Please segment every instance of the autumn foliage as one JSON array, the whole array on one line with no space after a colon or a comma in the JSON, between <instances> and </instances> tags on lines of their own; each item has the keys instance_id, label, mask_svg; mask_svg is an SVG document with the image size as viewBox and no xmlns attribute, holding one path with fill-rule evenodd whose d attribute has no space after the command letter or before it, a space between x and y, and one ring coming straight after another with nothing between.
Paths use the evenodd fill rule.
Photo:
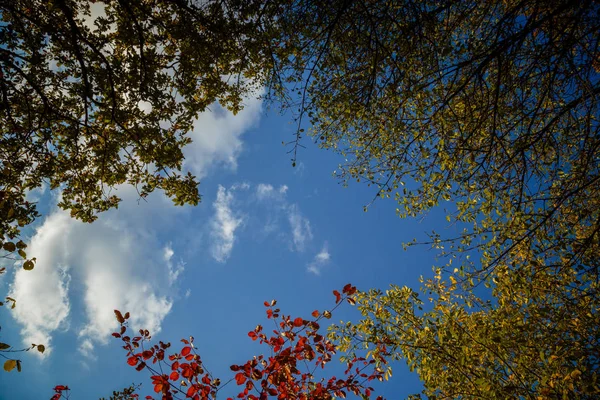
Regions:
<instances>
[{"instance_id":1,"label":"autumn foliage","mask_svg":"<svg viewBox=\"0 0 600 400\"><path fill-rule=\"evenodd\" d=\"M204 364L193 343L193 337L181 340L183 346L178 350L167 355L172 344L160 341L156 344L150 344L151 337L148 330L139 330L138 335L132 337L128 335L128 325L129 313L114 312L121 328L112 335L122 340L127 358L127 363L138 371L150 370L154 392L164 400L183 398L196 400L216 398L217 392L232 381L239 386L238 399L263 400L269 398L301 400L343 398L350 393L369 399L373 390L369 383L375 379L382 380L384 371L375 366L376 360L355 357L348 361L342 377L316 378L324 374L316 370L323 370L336 353L336 347L320 332L320 320L331 318L331 311L313 311L311 320L282 314L274 301L265 302L267 318L275 321L276 328L271 332L266 332L261 324L247 334L253 340L269 347L268 355L258 355L243 363L230 366L233 376L224 384L210 373ZM352 304L356 288L348 283L341 292L334 291L336 308L345 300ZM154 399L151 395L145 399Z\"/></svg>"}]
</instances>

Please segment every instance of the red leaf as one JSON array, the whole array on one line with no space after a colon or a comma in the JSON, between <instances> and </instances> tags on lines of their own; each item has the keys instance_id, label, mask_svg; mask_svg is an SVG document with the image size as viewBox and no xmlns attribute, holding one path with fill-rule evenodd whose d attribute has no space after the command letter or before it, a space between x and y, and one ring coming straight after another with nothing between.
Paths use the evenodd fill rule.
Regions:
<instances>
[{"instance_id":1,"label":"red leaf","mask_svg":"<svg viewBox=\"0 0 600 400\"><path fill-rule=\"evenodd\" d=\"M142 371L146 366L147 365L143 362L141 362L136 368L137 371Z\"/></svg>"},{"instance_id":2,"label":"red leaf","mask_svg":"<svg viewBox=\"0 0 600 400\"><path fill-rule=\"evenodd\" d=\"M336 290L334 290L333 293L335 295L336 299L336 303L339 303L341 301L341 297L340 293Z\"/></svg>"},{"instance_id":3,"label":"red leaf","mask_svg":"<svg viewBox=\"0 0 600 400\"><path fill-rule=\"evenodd\" d=\"M235 372L240 370L240 367L237 365L232 365L231 364L230 369Z\"/></svg>"},{"instance_id":4,"label":"red leaf","mask_svg":"<svg viewBox=\"0 0 600 400\"><path fill-rule=\"evenodd\" d=\"M320 314L318 310L314 310L311 315L315 318L318 318Z\"/></svg>"},{"instance_id":5,"label":"red leaf","mask_svg":"<svg viewBox=\"0 0 600 400\"><path fill-rule=\"evenodd\" d=\"M124 317L123 316L119 310L114 310L115 315L118 322L120 323L124 323L125 321Z\"/></svg>"},{"instance_id":6,"label":"red leaf","mask_svg":"<svg viewBox=\"0 0 600 400\"><path fill-rule=\"evenodd\" d=\"M112 332L112 336L116 337L114 338L119 338L122 336L118 333L114 332L113 334Z\"/></svg>"},{"instance_id":7,"label":"red leaf","mask_svg":"<svg viewBox=\"0 0 600 400\"><path fill-rule=\"evenodd\" d=\"M127 363L132 366L133 366L137 365L138 361L137 357L133 356L128 358Z\"/></svg>"},{"instance_id":8,"label":"red leaf","mask_svg":"<svg viewBox=\"0 0 600 400\"><path fill-rule=\"evenodd\" d=\"M351 295L352 295L357 291L356 287L355 287L350 284L346 284L343 289L343 293L344 293L350 296Z\"/></svg>"},{"instance_id":9,"label":"red leaf","mask_svg":"<svg viewBox=\"0 0 600 400\"><path fill-rule=\"evenodd\" d=\"M270 307L270 303L266 301L264 303L265 308L266 307Z\"/></svg>"},{"instance_id":10,"label":"red leaf","mask_svg":"<svg viewBox=\"0 0 600 400\"><path fill-rule=\"evenodd\" d=\"M293 323L295 327L298 327L302 326L304 322L302 318L296 318Z\"/></svg>"},{"instance_id":11,"label":"red leaf","mask_svg":"<svg viewBox=\"0 0 600 400\"><path fill-rule=\"evenodd\" d=\"M195 385L191 385L193 386L190 386L187 392L187 397L193 397L196 393L198 390L197 386Z\"/></svg>"},{"instance_id":12,"label":"red leaf","mask_svg":"<svg viewBox=\"0 0 600 400\"><path fill-rule=\"evenodd\" d=\"M53 390L58 391L68 390L68 387L63 385L58 385L56 386L55 386Z\"/></svg>"},{"instance_id":13,"label":"red leaf","mask_svg":"<svg viewBox=\"0 0 600 400\"><path fill-rule=\"evenodd\" d=\"M153 356L153 351L149 350L145 350L147 351L143 351L142 356L145 360L149 359L150 358Z\"/></svg>"},{"instance_id":14,"label":"red leaf","mask_svg":"<svg viewBox=\"0 0 600 400\"><path fill-rule=\"evenodd\" d=\"M187 356L191 351L191 347L190 347L187 346L182 349L181 354L183 356Z\"/></svg>"},{"instance_id":15,"label":"red leaf","mask_svg":"<svg viewBox=\"0 0 600 400\"><path fill-rule=\"evenodd\" d=\"M240 385L244 384L246 380L246 376L242 373L241 372L235 375L235 379L237 384Z\"/></svg>"},{"instance_id":16,"label":"red leaf","mask_svg":"<svg viewBox=\"0 0 600 400\"><path fill-rule=\"evenodd\" d=\"M170 380L177 381L179 378L179 373L177 371L173 371L170 375Z\"/></svg>"}]
</instances>

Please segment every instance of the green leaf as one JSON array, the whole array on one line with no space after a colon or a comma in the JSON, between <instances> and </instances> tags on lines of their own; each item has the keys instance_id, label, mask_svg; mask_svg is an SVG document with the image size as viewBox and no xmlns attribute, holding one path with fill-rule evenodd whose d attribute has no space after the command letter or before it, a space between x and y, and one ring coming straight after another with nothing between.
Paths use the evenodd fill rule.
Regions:
<instances>
[{"instance_id":1,"label":"green leaf","mask_svg":"<svg viewBox=\"0 0 600 400\"><path fill-rule=\"evenodd\" d=\"M43 345L37 345L37 349L40 353L44 353L45 350L45 346Z\"/></svg>"},{"instance_id":2,"label":"green leaf","mask_svg":"<svg viewBox=\"0 0 600 400\"><path fill-rule=\"evenodd\" d=\"M2 350L9 349L11 346L5 343L0 343L0 350Z\"/></svg>"},{"instance_id":3,"label":"green leaf","mask_svg":"<svg viewBox=\"0 0 600 400\"><path fill-rule=\"evenodd\" d=\"M34 268L34 264L33 261L29 260L28 260L24 262L23 267L25 270L29 271L33 269Z\"/></svg>"}]
</instances>

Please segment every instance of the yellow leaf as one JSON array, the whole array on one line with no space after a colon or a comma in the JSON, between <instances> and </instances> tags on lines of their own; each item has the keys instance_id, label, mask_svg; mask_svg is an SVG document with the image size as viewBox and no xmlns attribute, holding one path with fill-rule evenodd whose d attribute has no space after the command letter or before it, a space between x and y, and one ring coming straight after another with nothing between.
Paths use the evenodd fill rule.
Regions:
<instances>
[{"instance_id":1,"label":"yellow leaf","mask_svg":"<svg viewBox=\"0 0 600 400\"><path fill-rule=\"evenodd\" d=\"M17 361L15 360L8 360L4 363L4 367L3 367L6 372L9 372L14 369L17 365Z\"/></svg>"}]
</instances>

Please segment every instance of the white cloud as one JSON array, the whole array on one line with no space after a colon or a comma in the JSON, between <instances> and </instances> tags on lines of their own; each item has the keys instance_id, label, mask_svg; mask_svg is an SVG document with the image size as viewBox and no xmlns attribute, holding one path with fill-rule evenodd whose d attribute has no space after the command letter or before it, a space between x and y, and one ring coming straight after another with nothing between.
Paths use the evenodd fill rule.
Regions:
<instances>
[{"instance_id":1,"label":"white cloud","mask_svg":"<svg viewBox=\"0 0 600 400\"><path fill-rule=\"evenodd\" d=\"M245 108L236 115L215 104L211 106L213 111L202 113L195 122L193 130L189 135L193 142L186 146L183 151L185 156L184 167L200 178L206 176L210 167L214 165L224 165L235 171L237 167L237 159L243 147L241 137L243 133L257 123L262 111L262 102L254 97L261 94L257 92L244 100Z\"/></svg>"},{"instance_id":2,"label":"white cloud","mask_svg":"<svg viewBox=\"0 0 600 400\"><path fill-rule=\"evenodd\" d=\"M211 222L211 236L212 238L211 253L214 259L219 262L224 263L230 255L235 241L235 231L242 225L244 220L243 216L239 216L230 208L234 198L232 190L227 191L223 186L219 185L216 199L213 205L215 212L214 218Z\"/></svg>"},{"instance_id":3,"label":"white cloud","mask_svg":"<svg viewBox=\"0 0 600 400\"><path fill-rule=\"evenodd\" d=\"M312 262L308 264L307 269L308 271L317 275L320 275L322 268L328 264L331 258L330 254L328 250L328 244L329 243L325 242L320 252L316 254L316 255Z\"/></svg>"},{"instance_id":4,"label":"white cloud","mask_svg":"<svg viewBox=\"0 0 600 400\"><path fill-rule=\"evenodd\" d=\"M313 236L311 228L310 221L301 214L297 204L294 204L288 207L288 220L290 224L292 233L293 248L297 251L304 251L306 244L311 241Z\"/></svg>"},{"instance_id":5,"label":"white cloud","mask_svg":"<svg viewBox=\"0 0 600 400\"><path fill-rule=\"evenodd\" d=\"M17 270L9 295L17 300L17 306L13 311L12 315L22 326L23 345L43 344L49 349L45 354L50 354L51 333L56 330L67 327L67 320L70 310L70 302L68 296L70 278L68 260L69 250L64 241L64 237L69 235L72 227L71 218L65 213L58 213L47 218L46 222L38 229L27 250L30 257L37 256L38 260L33 271Z\"/></svg>"},{"instance_id":6,"label":"white cloud","mask_svg":"<svg viewBox=\"0 0 600 400\"><path fill-rule=\"evenodd\" d=\"M113 310L131 311L131 327L144 328L157 332L163 319L171 309L173 303L168 294L173 290L165 282L172 283L181 271L172 265L172 250L169 245L161 247L146 221L149 214L156 214L156 207L162 208L161 201L144 203L140 206L111 211L104 214L93 224L85 224L70 218L67 212L56 209L49 215L37 230L28 248L28 255L38 260L33 271L18 270L10 289L10 296L17 298L17 306L14 310L13 316L22 327L21 336L25 346L33 343L46 345L50 354L52 337L60 329L72 328L78 333L80 353L94 359L94 349L97 344L107 343L108 339L117 326ZM73 302L82 302L85 317L83 321L72 321L70 310ZM120 197L132 197L129 192L135 189L119 189ZM173 211L162 211L173 218L179 212L172 207ZM156 217L154 229L161 226L163 219ZM83 293L80 297L72 297L76 293Z\"/></svg>"},{"instance_id":7,"label":"white cloud","mask_svg":"<svg viewBox=\"0 0 600 400\"><path fill-rule=\"evenodd\" d=\"M33 343L47 345L46 355L50 354L52 337L57 331L73 328L79 334L79 351L92 359L96 345L105 343L117 326L113 310L130 311L132 328L146 328L154 332L159 330L162 321L172 308L172 286L184 270L184 262L173 262L174 252L170 244L160 243L156 236L162 227L172 226L177 216L187 213L189 209L173 207L171 201L161 194L153 195L141 203L134 188L123 187L116 190L123 201L118 209L103 213L94 224L84 224L70 218L68 214L55 208L38 228L27 249L29 257L37 257L38 261L33 271L17 270L8 295L17 299L17 306L12 314L21 327L22 342L26 345ZM200 178L207 175L211 166L224 164L235 170L242 146L241 135L258 121L262 108L261 101L253 98L245 100L245 108L235 116L217 105L213 106L214 111L201 114L196 121L190 136L194 142L184 148L184 167ZM232 195L220 186L215 206L216 214L213 224L213 257L222 262L230 255L235 239L235 232L243 222L231 210ZM71 313L72 302L82 301L86 321L73 321ZM94 15L87 22L93 21L95 15L101 15L102 10L92 9ZM50 197L55 200L60 197L60 191L54 191ZM238 189L245 190L251 186L243 182ZM72 293L84 293L80 298L71 297Z\"/></svg>"}]
</instances>

